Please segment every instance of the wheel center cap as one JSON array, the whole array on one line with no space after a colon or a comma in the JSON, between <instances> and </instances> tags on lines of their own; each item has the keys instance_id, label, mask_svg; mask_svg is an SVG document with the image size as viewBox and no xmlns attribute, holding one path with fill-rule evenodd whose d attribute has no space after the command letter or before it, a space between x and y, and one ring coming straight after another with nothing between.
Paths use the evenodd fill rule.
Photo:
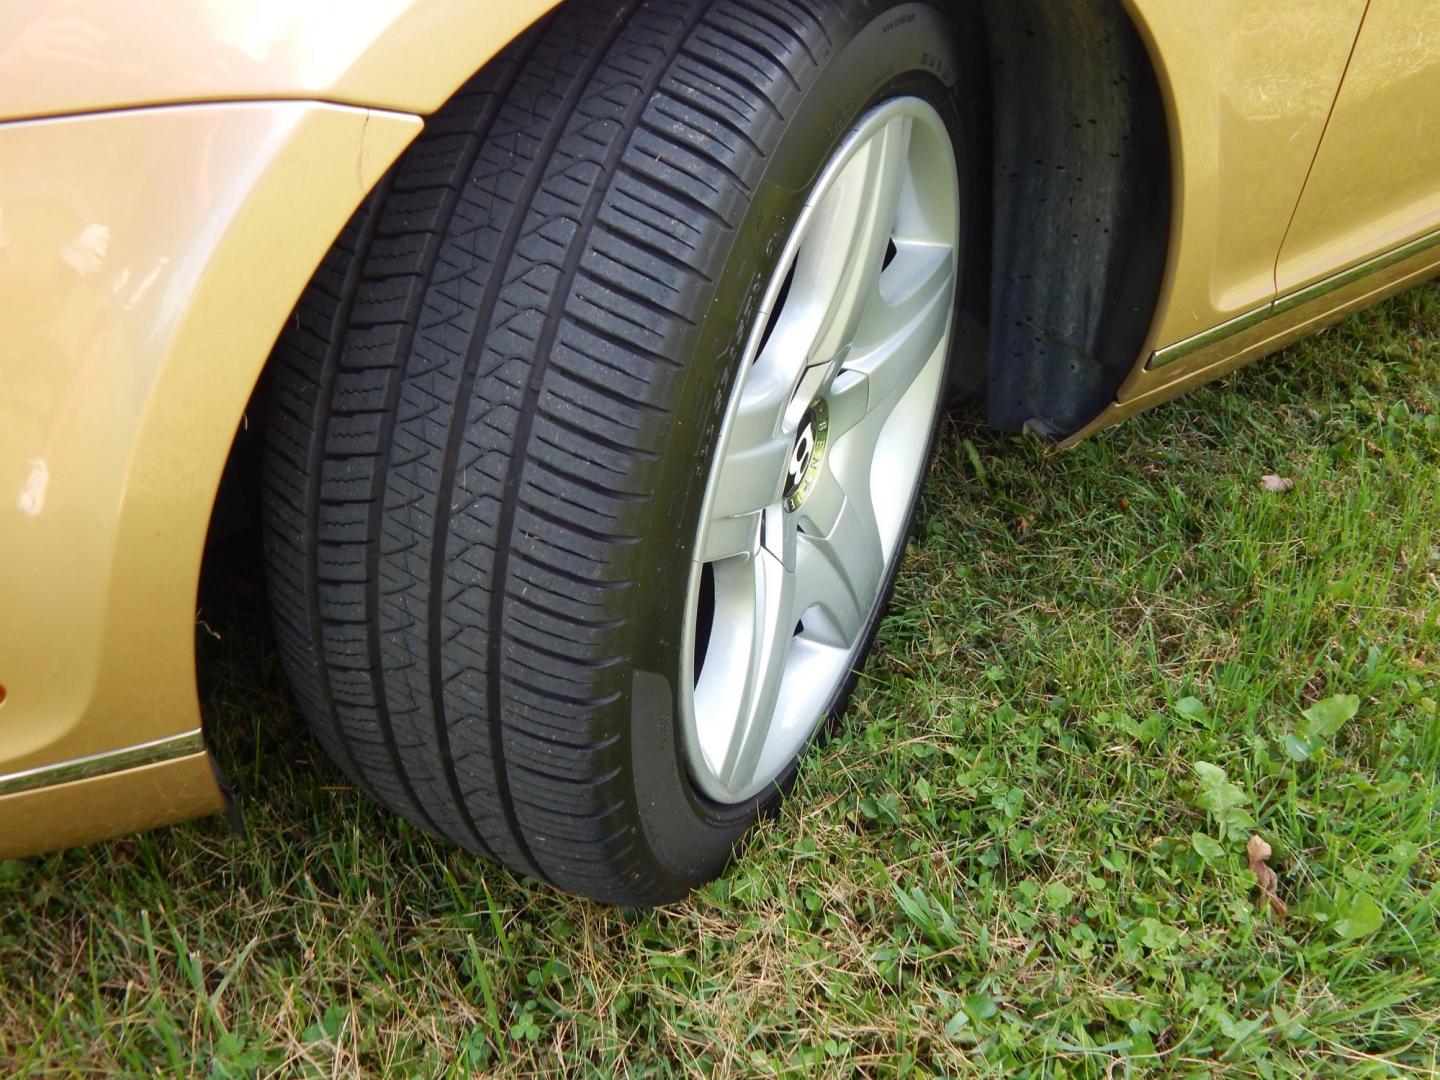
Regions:
<instances>
[{"instance_id":1,"label":"wheel center cap","mask_svg":"<svg viewBox=\"0 0 1440 1080\"><path fill-rule=\"evenodd\" d=\"M823 400L817 399L806 412L801 421L787 466L784 491L784 506L790 512L797 511L812 491L819 476L828 438L828 411Z\"/></svg>"}]
</instances>

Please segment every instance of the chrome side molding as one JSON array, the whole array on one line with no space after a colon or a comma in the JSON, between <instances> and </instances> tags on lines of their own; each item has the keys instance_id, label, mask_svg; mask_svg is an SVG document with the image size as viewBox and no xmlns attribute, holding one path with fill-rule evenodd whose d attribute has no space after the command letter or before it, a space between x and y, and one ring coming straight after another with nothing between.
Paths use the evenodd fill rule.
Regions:
<instances>
[{"instance_id":1,"label":"chrome side molding","mask_svg":"<svg viewBox=\"0 0 1440 1080\"><path fill-rule=\"evenodd\" d=\"M196 754L204 751L205 747L201 731L197 730L158 740L0 776L0 796L87 779Z\"/></svg>"},{"instance_id":2,"label":"chrome side molding","mask_svg":"<svg viewBox=\"0 0 1440 1080\"><path fill-rule=\"evenodd\" d=\"M1146 365L1147 370L1156 370L1259 324L1309 303L1440 245L1440 230L1416 239L1359 264L1184 340L1155 351Z\"/></svg>"}]
</instances>

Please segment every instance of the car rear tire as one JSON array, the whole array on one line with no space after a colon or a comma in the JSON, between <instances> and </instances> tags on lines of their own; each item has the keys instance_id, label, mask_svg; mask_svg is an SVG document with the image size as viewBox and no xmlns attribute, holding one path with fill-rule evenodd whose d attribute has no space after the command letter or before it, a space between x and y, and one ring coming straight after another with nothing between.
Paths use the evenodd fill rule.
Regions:
<instances>
[{"instance_id":1,"label":"car rear tire","mask_svg":"<svg viewBox=\"0 0 1440 1080\"><path fill-rule=\"evenodd\" d=\"M571 0L482 71L434 118L338 240L279 342L272 371L265 493L266 548L275 631L300 705L326 751L357 785L422 829L567 890L626 906L670 902L721 872L738 838L786 789L813 733L844 704L892 588L937 419L962 261L964 136L954 92L961 60L944 3L883 0ZM802 669L790 657L807 649L826 661Z\"/></svg>"}]
</instances>

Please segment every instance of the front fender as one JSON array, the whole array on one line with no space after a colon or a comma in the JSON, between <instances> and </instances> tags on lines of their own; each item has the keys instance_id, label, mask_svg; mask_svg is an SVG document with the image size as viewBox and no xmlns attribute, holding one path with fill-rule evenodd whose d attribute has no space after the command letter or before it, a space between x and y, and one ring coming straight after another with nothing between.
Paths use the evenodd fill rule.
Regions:
<instances>
[{"instance_id":1,"label":"front fender","mask_svg":"<svg viewBox=\"0 0 1440 1080\"><path fill-rule=\"evenodd\" d=\"M0 125L0 686L0 791L15 774L199 732L193 653L196 586L212 503L236 428L275 338L306 282L353 211L423 124L414 116L317 103L275 102L155 108Z\"/></svg>"}]
</instances>

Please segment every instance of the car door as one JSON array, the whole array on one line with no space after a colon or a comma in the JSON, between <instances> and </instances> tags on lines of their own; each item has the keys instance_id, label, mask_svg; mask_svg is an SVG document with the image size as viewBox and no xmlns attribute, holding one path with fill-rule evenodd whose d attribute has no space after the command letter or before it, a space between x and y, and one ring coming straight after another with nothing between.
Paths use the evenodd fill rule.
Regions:
<instances>
[{"instance_id":1,"label":"car door","mask_svg":"<svg viewBox=\"0 0 1440 1080\"><path fill-rule=\"evenodd\" d=\"M1370 259L1424 243L1440 231L1440 3L1405 0L1371 0L1346 75L1277 266L1277 284L1280 297L1322 281Z\"/></svg>"},{"instance_id":2,"label":"car door","mask_svg":"<svg viewBox=\"0 0 1440 1080\"><path fill-rule=\"evenodd\" d=\"M1248 0L1126 0L1150 48L1168 104L1177 173L1172 264L1150 346L1157 351L1182 344L1264 307L1274 299L1276 260L1333 105L1366 8L1366 0L1275 0L1261 4Z\"/></svg>"}]
</instances>

